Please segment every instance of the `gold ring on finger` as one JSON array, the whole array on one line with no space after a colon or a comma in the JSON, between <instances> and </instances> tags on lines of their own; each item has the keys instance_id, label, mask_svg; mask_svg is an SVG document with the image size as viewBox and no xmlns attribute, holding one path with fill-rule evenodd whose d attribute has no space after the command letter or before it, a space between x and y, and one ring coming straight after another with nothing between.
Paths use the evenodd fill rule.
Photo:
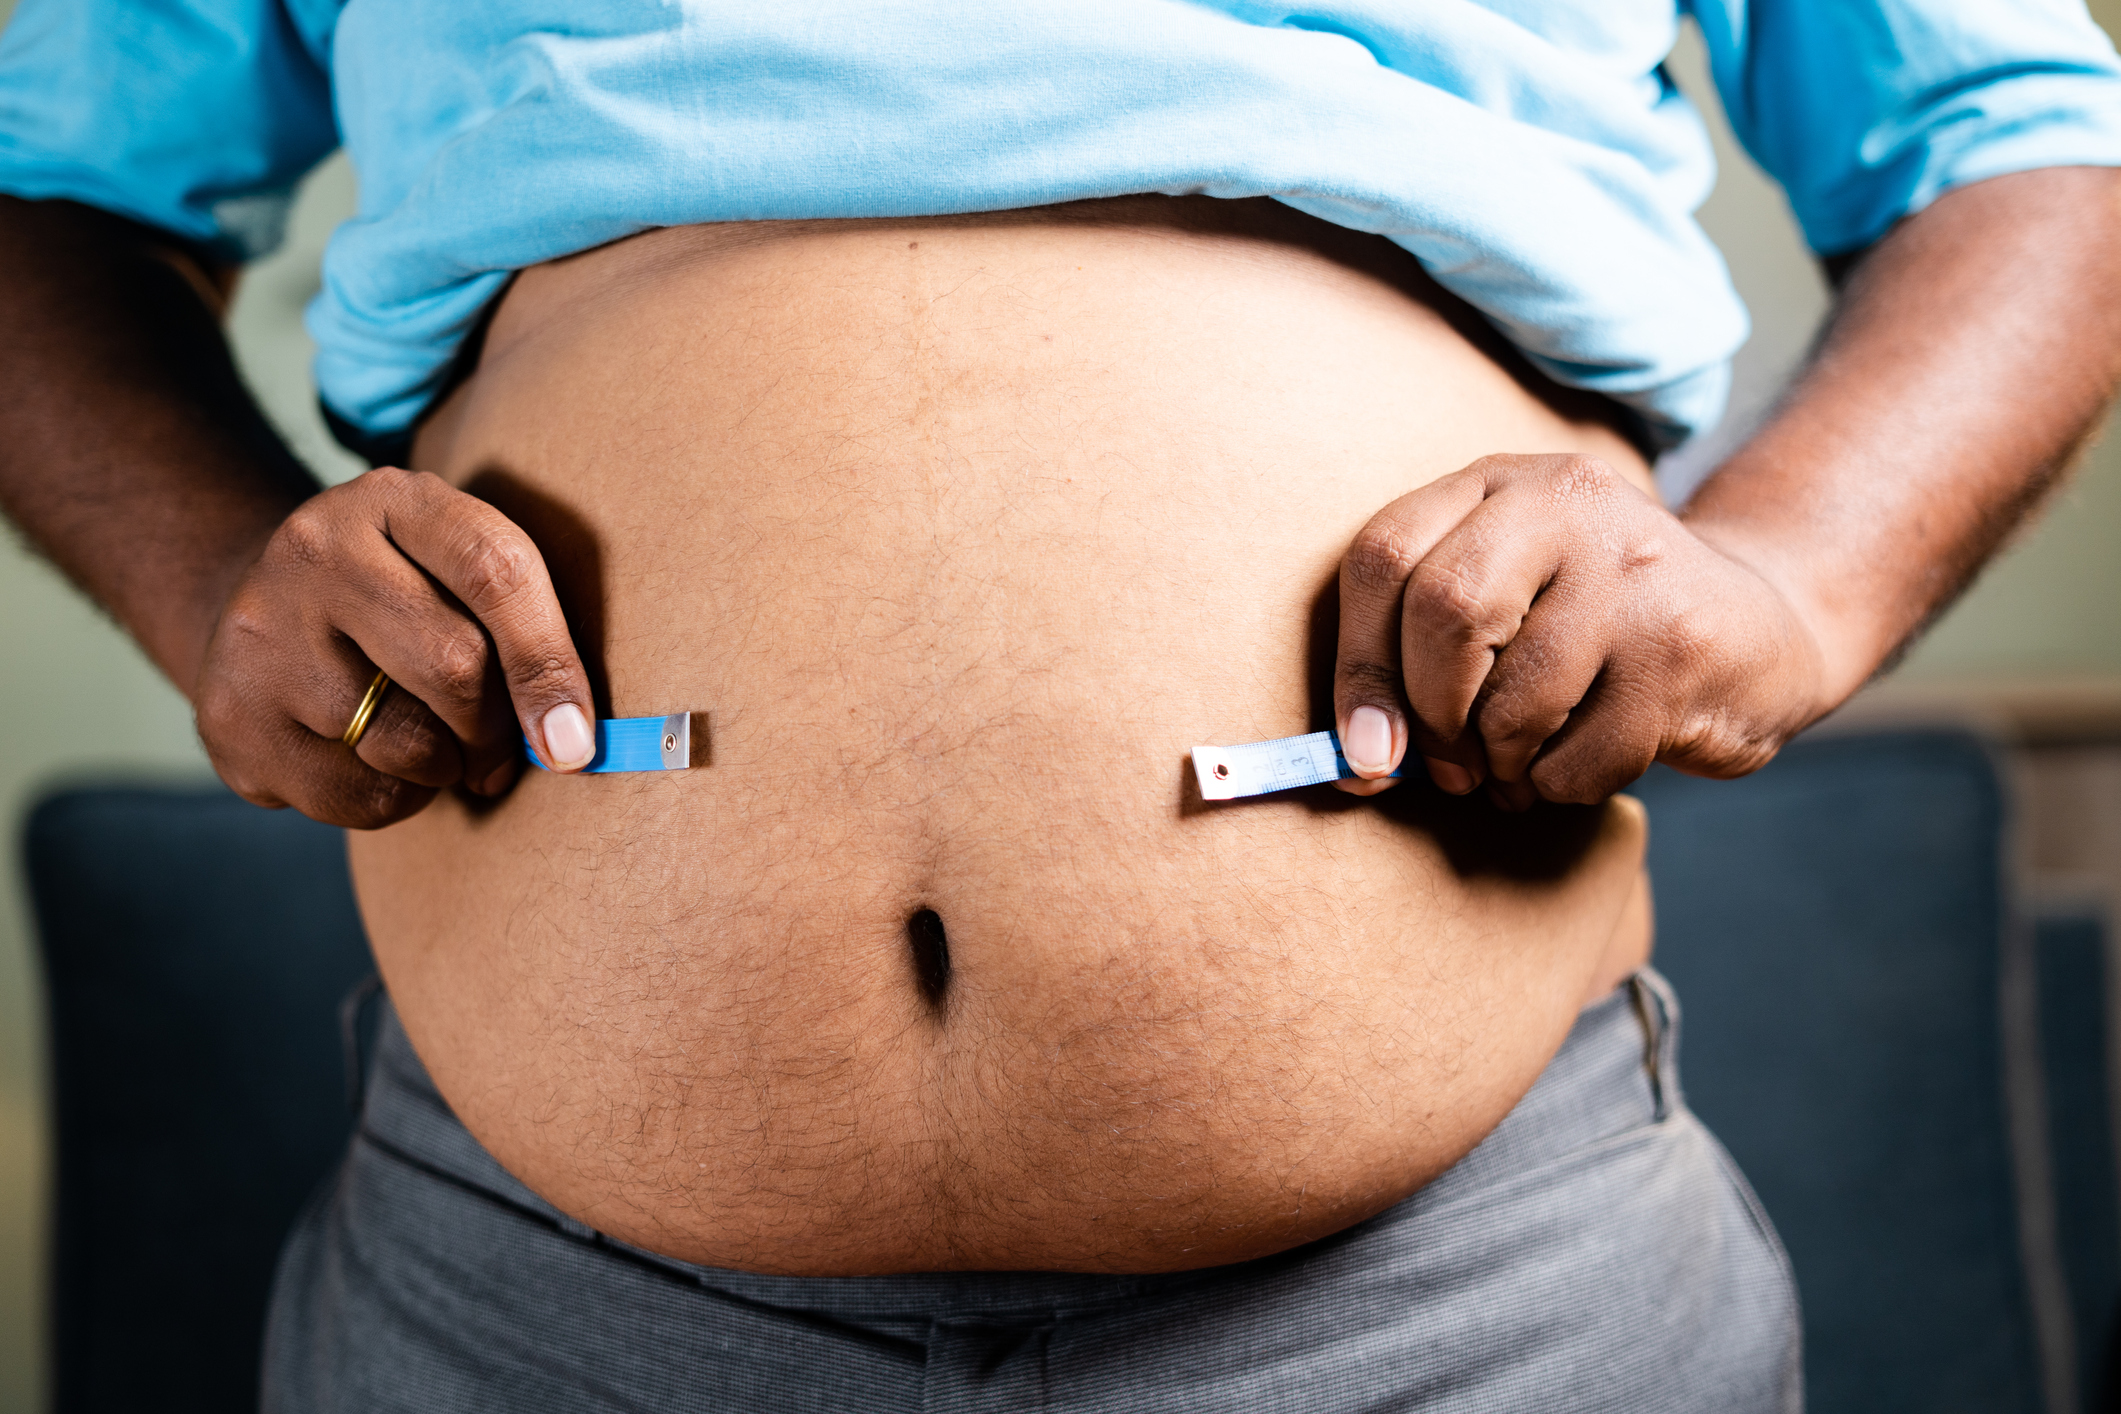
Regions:
<instances>
[{"instance_id":1,"label":"gold ring on finger","mask_svg":"<svg viewBox=\"0 0 2121 1414\"><path fill-rule=\"evenodd\" d=\"M377 709L390 689L391 683L385 672L379 670L356 709L351 721L342 735L342 743L349 748L355 748L367 729Z\"/></svg>"}]
</instances>

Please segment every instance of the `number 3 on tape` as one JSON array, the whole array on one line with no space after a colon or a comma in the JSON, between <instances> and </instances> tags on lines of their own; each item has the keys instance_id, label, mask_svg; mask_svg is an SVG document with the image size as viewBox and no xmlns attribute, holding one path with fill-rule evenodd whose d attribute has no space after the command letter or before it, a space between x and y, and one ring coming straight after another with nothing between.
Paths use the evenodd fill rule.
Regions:
<instances>
[{"instance_id":1,"label":"number 3 on tape","mask_svg":"<svg viewBox=\"0 0 2121 1414\"><path fill-rule=\"evenodd\" d=\"M1332 730L1235 746L1196 746L1190 753L1202 799L1211 801L1245 798L1355 777ZM1396 770L1390 774L1395 778L1402 774Z\"/></svg>"}]
</instances>

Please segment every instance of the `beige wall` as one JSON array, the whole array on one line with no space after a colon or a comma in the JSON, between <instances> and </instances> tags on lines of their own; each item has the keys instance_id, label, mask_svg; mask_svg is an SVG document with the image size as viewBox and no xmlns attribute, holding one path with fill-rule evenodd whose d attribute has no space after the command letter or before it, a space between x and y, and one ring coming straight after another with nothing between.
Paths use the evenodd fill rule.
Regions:
<instances>
[{"instance_id":1,"label":"beige wall","mask_svg":"<svg viewBox=\"0 0 2121 1414\"><path fill-rule=\"evenodd\" d=\"M1907 679L2121 676L2121 435L2098 446L2036 527L1998 560L1963 601L1932 630L1899 671ZM1677 481L1686 482L1702 460L1729 446L1772 397L1801 355L1826 305L1825 289L1796 233L1779 193L1736 148L1718 115L1712 124L1722 169L1717 188L1702 212L1703 223L1724 251L1754 319L1755 335L1736 361L1733 414L1703 448L1687 450ZM1681 85L1707 108L1714 102L1691 34L1673 60ZM2121 0L2093 0L2090 9L2111 34L2121 33Z\"/></svg>"},{"instance_id":2,"label":"beige wall","mask_svg":"<svg viewBox=\"0 0 2121 1414\"><path fill-rule=\"evenodd\" d=\"M40 1048L34 972L17 873L20 814L37 791L60 779L142 773L205 777L184 701L150 670L116 630L11 537L0 536L0 826L10 864L0 879L0 1410L34 1408L40 1334L35 1307L43 1185ZM2121 438L2098 453L2041 528L2003 559L1906 665L1913 676L2121 674ZM1824 304L1825 294L1775 192L1732 148L1719 126L1725 173L1703 219L1726 252L1755 317L1756 335L1740 358L1734 427L1758 411L1802 352ZM334 481L358 468L327 439L310 402L308 344L296 317L315 285L315 262L331 223L351 206L351 177L336 160L307 185L288 249L248 273L232 320L244 372L299 450ZM1690 93L1707 95L1691 40L1674 63ZM2094 7L2111 31L2121 19L2121 0L2102 0ZM1696 463L1667 469L1675 483L1699 471ZM14 1L0 0L0 24Z\"/></svg>"}]
</instances>

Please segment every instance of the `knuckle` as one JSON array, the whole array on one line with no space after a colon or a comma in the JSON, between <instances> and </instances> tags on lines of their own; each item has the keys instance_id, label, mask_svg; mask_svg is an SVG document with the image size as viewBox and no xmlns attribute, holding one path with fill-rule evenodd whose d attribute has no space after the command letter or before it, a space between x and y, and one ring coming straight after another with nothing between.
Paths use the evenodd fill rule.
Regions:
<instances>
[{"instance_id":1,"label":"knuckle","mask_svg":"<svg viewBox=\"0 0 2121 1414\"><path fill-rule=\"evenodd\" d=\"M1601 512L1624 484L1617 472L1598 458L1580 454L1566 454L1549 459L1535 482L1537 497L1549 513L1567 517L1571 522L1581 524L1585 516Z\"/></svg>"},{"instance_id":2,"label":"knuckle","mask_svg":"<svg viewBox=\"0 0 2121 1414\"><path fill-rule=\"evenodd\" d=\"M1536 463L1537 459L1510 453L1491 453L1476 459L1457 474L1477 479L1485 490L1490 494L1523 477Z\"/></svg>"},{"instance_id":3,"label":"knuckle","mask_svg":"<svg viewBox=\"0 0 2121 1414\"><path fill-rule=\"evenodd\" d=\"M217 626L217 635L247 648L272 641L277 631L276 616L267 596L245 589L239 591L224 608Z\"/></svg>"},{"instance_id":4,"label":"knuckle","mask_svg":"<svg viewBox=\"0 0 2121 1414\"><path fill-rule=\"evenodd\" d=\"M1482 738L1495 743L1513 743L1544 740L1555 731L1566 716L1517 699L1492 700L1481 708L1476 722Z\"/></svg>"},{"instance_id":5,"label":"knuckle","mask_svg":"<svg viewBox=\"0 0 2121 1414\"><path fill-rule=\"evenodd\" d=\"M1371 594L1396 591L1416 569L1418 558L1404 528L1389 524L1373 524L1364 528L1356 537L1343 561L1343 578L1349 588Z\"/></svg>"},{"instance_id":6,"label":"knuckle","mask_svg":"<svg viewBox=\"0 0 2121 1414\"><path fill-rule=\"evenodd\" d=\"M268 710L270 700L257 684L236 679L227 673L215 672L207 675L197 688L194 704L194 726L209 754L236 752L251 742L260 723L261 714Z\"/></svg>"},{"instance_id":7,"label":"knuckle","mask_svg":"<svg viewBox=\"0 0 2121 1414\"><path fill-rule=\"evenodd\" d=\"M1470 637L1486 626L1491 611L1480 591L1457 566L1425 562L1417 568L1408 582L1406 596L1407 613L1422 629L1462 639Z\"/></svg>"},{"instance_id":8,"label":"knuckle","mask_svg":"<svg viewBox=\"0 0 2121 1414\"><path fill-rule=\"evenodd\" d=\"M427 646L426 656L436 689L455 704L475 703L483 694L487 677L488 641L483 633L467 625L435 633Z\"/></svg>"},{"instance_id":9,"label":"knuckle","mask_svg":"<svg viewBox=\"0 0 2121 1414\"><path fill-rule=\"evenodd\" d=\"M1671 547L1668 538L1654 530L1626 537L1621 546L1617 557L1618 567L1624 576L1640 577L1659 568L1670 557Z\"/></svg>"},{"instance_id":10,"label":"knuckle","mask_svg":"<svg viewBox=\"0 0 2121 1414\"><path fill-rule=\"evenodd\" d=\"M278 559L297 567L314 567L329 562L335 549L336 536L330 513L318 503L324 499L319 496L297 508L281 523L273 538L272 547Z\"/></svg>"},{"instance_id":11,"label":"knuckle","mask_svg":"<svg viewBox=\"0 0 2121 1414\"><path fill-rule=\"evenodd\" d=\"M1719 612L1699 601L1685 601L1669 607L1662 616L1662 630L1657 636L1658 660L1665 675L1675 681L1683 681L1714 665L1725 638Z\"/></svg>"},{"instance_id":12,"label":"knuckle","mask_svg":"<svg viewBox=\"0 0 2121 1414\"><path fill-rule=\"evenodd\" d=\"M1598 458L1583 454L1568 454L1561 458L1550 475L1557 490L1574 497L1601 496L1613 489L1617 481L1617 473L1607 464Z\"/></svg>"},{"instance_id":13,"label":"knuckle","mask_svg":"<svg viewBox=\"0 0 2121 1414\"><path fill-rule=\"evenodd\" d=\"M197 689L194 705L195 729L211 753L235 716L235 710L244 699L234 691L223 675L216 673L207 676Z\"/></svg>"},{"instance_id":14,"label":"knuckle","mask_svg":"<svg viewBox=\"0 0 2121 1414\"><path fill-rule=\"evenodd\" d=\"M1768 764L1779 752L1780 741L1774 734L1746 730L1726 713L1704 713L1684 724L1676 749L1669 754L1692 773L1719 779L1731 779L1749 774Z\"/></svg>"},{"instance_id":15,"label":"knuckle","mask_svg":"<svg viewBox=\"0 0 2121 1414\"><path fill-rule=\"evenodd\" d=\"M462 554L461 594L474 611L483 614L510 600L535 578L541 565L533 549L518 531L487 528L477 531Z\"/></svg>"},{"instance_id":16,"label":"knuckle","mask_svg":"<svg viewBox=\"0 0 2121 1414\"><path fill-rule=\"evenodd\" d=\"M386 506L404 506L410 498L417 496L428 480L439 480L430 473L413 471L393 466L373 468L347 484L346 489L357 495L382 502Z\"/></svg>"}]
</instances>

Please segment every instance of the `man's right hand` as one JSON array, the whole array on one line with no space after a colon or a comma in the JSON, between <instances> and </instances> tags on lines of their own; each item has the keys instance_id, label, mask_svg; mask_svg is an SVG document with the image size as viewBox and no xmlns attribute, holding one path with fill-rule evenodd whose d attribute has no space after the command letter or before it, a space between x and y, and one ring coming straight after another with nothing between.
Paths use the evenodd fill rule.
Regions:
<instances>
[{"instance_id":1,"label":"man's right hand","mask_svg":"<svg viewBox=\"0 0 2121 1414\"><path fill-rule=\"evenodd\" d=\"M541 556L526 534L496 509L431 475L384 467L314 496L290 514L229 598L213 633L194 695L201 738L223 780L247 800L267 806L291 805L316 819L353 828L378 828L418 813L440 789L457 786L488 797L506 793L522 770L521 740L536 743L548 767L577 771L594 756L593 707L588 681ZM379 668L393 684L355 749L340 741Z\"/></svg>"}]
</instances>

